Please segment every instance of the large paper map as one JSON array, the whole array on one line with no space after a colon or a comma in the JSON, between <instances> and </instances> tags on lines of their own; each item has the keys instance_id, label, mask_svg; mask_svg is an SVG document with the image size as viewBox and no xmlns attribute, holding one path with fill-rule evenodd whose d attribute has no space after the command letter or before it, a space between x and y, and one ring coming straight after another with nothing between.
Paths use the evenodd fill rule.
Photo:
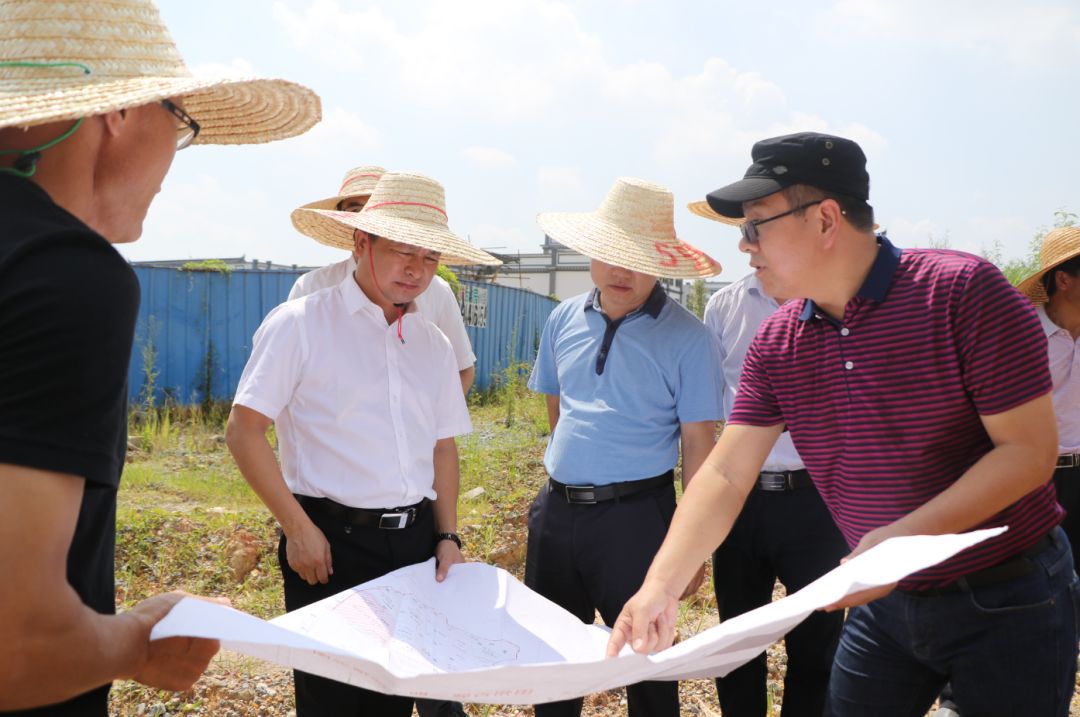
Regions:
<instances>
[{"instance_id":1,"label":"large paper map","mask_svg":"<svg viewBox=\"0 0 1080 717\"><path fill-rule=\"evenodd\" d=\"M479 703L529 704L569 698L650 679L680 679L723 675L759 654L813 611L856 591L887 584L941 561L1004 530L1000 528L961 535L896 537L845 563L797 593L720 624L652 656L635 655L627 649L618 658L604 659L608 629L584 623L530 590L504 571L478 562L454 566L444 583L435 583L434 561L405 568L268 622L223 606L194 599L184 599L154 628L152 639L179 636L217 638L224 648L316 674L387 693Z\"/></svg>"}]
</instances>

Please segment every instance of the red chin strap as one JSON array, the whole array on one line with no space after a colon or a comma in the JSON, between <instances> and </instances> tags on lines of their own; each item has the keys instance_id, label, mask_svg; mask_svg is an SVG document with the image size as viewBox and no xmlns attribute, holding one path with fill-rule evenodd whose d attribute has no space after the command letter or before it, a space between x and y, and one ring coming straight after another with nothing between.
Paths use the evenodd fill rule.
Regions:
<instances>
[{"instance_id":1,"label":"red chin strap","mask_svg":"<svg viewBox=\"0 0 1080 717\"><path fill-rule=\"evenodd\" d=\"M379 292L383 294L384 298L390 299L381 288L376 277L375 267L373 257L373 247L369 237L367 254L369 258L369 264L373 281ZM402 344L406 344L403 336L402 325L405 304L393 303L398 310L397 329L397 335Z\"/></svg>"}]
</instances>

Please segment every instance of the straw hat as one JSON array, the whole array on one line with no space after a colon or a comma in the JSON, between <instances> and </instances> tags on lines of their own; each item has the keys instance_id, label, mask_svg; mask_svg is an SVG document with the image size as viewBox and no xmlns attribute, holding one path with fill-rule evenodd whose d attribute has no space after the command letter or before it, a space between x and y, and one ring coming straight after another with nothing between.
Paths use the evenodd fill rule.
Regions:
<instances>
[{"instance_id":1,"label":"straw hat","mask_svg":"<svg viewBox=\"0 0 1080 717\"><path fill-rule=\"evenodd\" d=\"M268 142L301 134L320 120L321 112L319 97L307 87L283 80L249 78L243 79L194 78L186 67L154 4L148 0L75 0L64 2L52 0L0 0L0 127L29 126L90 116L155 102L172 97L183 97L185 111L201 125L196 144L242 144Z\"/></svg>"},{"instance_id":2,"label":"straw hat","mask_svg":"<svg viewBox=\"0 0 1080 717\"><path fill-rule=\"evenodd\" d=\"M1059 265L1075 257L1080 255L1080 227L1060 227L1049 232L1044 239L1040 251L1040 269L1036 272L1019 283L1017 288L1035 303L1043 303L1049 300L1043 284L1043 277Z\"/></svg>"},{"instance_id":3,"label":"straw hat","mask_svg":"<svg viewBox=\"0 0 1080 717\"><path fill-rule=\"evenodd\" d=\"M695 215L731 226L738 227L745 221L744 217L733 218L721 215L714 210L709 206L707 201L703 200L687 204L687 208Z\"/></svg>"},{"instance_id":4,"label":"straw hat","mask_svg":"<svg viewBox=\"0 0 1080 717\"><path fill-rule=\"evenodd\" d=\"M385 168L373 165L359 167L348 170L345 174L338 195L306 204L294 211L291 216L294 227L300 232L324 244L338 248L347 248L350 252L353 247L351 240L348 247L343 247L338 243L336 235L326 234L313 234L309 233L310 222L303 224L298 222L299 210L308 209L337 210L339 204L346 199L361 197L369 197L373 192L378 181L386 172ZM330 239L329 243L324 237Z\"/></svg>"},{"instance_id":5,"label":"straw hat","mask_svg":"<svg viewBox=\"0 0 1080 717\"><path fill-rule=\"evenodd\" d=\"M721 272L720 264L699 250L677 238L674 226L674 202L672 193L662 186L634 178L619 178L597 211L588 213L542 213L537 216L537 224L552 239L590 258L652 276L693 279L713 276Z\"/></svg>"},{"instance_id":6,"label":"straw hat","mask_svg":"<svg viewBox=\"0 0 1080 717\"><path fill-rule=\"evenodd\" d=\"M500 265L500 260L476 248L449 230L442 184L423 175L391 171L381 177L368 201L360 212L346 212L330 210L299 208L292 213L293 224L301 232L328 246L352 250L354 245L354 230L359 229L377 236L442 253L440 263L448 265Z\"/></svg>"},{"instance_id":7,"label":"straw hat","mask_svg":"<svg viewBox=\"0 0 1080 717\"><path fill-rule=\"evenodd\" d=\"M347 170L337 195L303 205L300 209L323 209L336 210L340 202L347 199L359 197L369 197L373 192L378 181L386 172L385 168L378 166L364 166Z\"/></svg>"}]
</instances>

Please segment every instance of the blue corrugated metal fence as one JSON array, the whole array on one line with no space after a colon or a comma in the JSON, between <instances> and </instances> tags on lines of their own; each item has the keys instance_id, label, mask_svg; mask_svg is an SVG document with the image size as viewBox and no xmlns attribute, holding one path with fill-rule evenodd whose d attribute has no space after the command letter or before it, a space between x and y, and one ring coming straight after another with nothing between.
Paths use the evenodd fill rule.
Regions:
<instances>
[{"instance_id":1,"label":"blue corrugated metal fence","mask_svg":"<svg viewBox=\"0 0 1080 717\"><path fill-rule=\"evenodd\" d=\"M152 361L156 400L161 401L167 395L180 404L198 403L209 392L214 399L231 399L250 353L253 334L267 313L286 298L300 271L237 269L227 273L185 271L172 268L134 266L143 293L129 375L129 398L137 402L145 394L147 367ZM532 362L543 323L557 302L529 291L463 280L467 325L467 331L477 358L476 388L484 389L512 362Z\"/></svg>"}]
</instances>

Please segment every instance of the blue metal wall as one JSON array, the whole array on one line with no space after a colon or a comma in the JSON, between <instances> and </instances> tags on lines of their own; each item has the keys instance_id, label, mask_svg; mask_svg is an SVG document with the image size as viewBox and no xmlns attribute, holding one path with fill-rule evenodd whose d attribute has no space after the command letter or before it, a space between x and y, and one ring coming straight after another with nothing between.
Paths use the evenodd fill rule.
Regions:
<instances>
[{"instance_id":1,"label":"blue metal wall","mask_svg":"<svg viewBox=\"0 0 1080 717\"><path fill-rule=\"evenodd\" d=\"M134 266L143 293L129 375L129 398L138 401L145 387L144 349L149 341L156 352L156 397L159 402L167 394L179 403L188 404L202 400L208 354L212 356L211 386L213 398L231 399L250 353L252 336L267 313L286 298L300 271L236 269L229 273L183 271L171 268ZM476 285L487 289L486 327L466 327L477 358L476 388L484 389L513 361L532 362L542 326L557 302L528 291L489 284L462 282L463 286Z\"/></svg>"},{"instance_id":2,"label":"blue metal wall","mask_svg":"<svg viewBox=\"0 0 1080 717\"><path fill-rule=\"evenodd\" d=\"M477 370L476 387L482 390L488 387L512 363L524 362L531 366L534 360L541 332L548 316L558 303L548 297L521 289L464 281L462 285L467 294L469 286L486 287L488 300L485 329L466 325L466 329L477 357Z\"/></svg>"}]
</instances>

